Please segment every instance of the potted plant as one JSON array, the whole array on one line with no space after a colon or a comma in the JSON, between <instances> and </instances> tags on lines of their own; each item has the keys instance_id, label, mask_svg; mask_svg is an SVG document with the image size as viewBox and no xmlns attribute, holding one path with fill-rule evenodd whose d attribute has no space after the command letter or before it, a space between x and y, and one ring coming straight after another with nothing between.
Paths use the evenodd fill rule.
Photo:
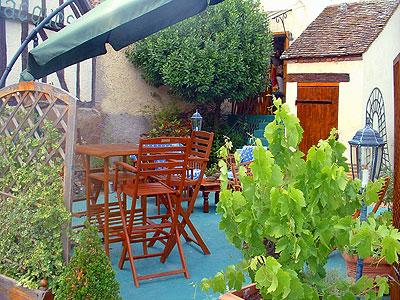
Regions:
<instances>
[{"instance_id":1,"label":"potted plant","mask_svg":"<svg viewBox=\"0 0 400 300\"><path fill-rule=\"evenodd\" d=\"M392 273L392 265L384 258L380 258L381 254L381 243L388 232L381 230L382 226L390 226L392 223L392 212L391 208L393 203L393 172L390 167L384 166L381 172L383 184L382 189L379 193L379 200L382 200L384 207L388 209L385 213L381 213L375 220L376 222L364 224L364 226L368 226L371 233L370 239L372 239L372 246L373 250L372 255L364 259L364 263L363 274L368 276L370 278L375 278L377 275L387 277ZM345 261L348 276L355 279L356 275L357 257L355 249L353 245L348 245L342 254ZM375 215L374 210L370 214L373 218ZM358 231L361 229L355 229Z\"/></svg>"},{"instance_id":2,"label":"potted plant","mask_svg":"<svg viewBox=\"0 0 400 300\"><path fill-rule=\"evenodd\" d=\"M367 276L374 279L377 275L387 277L392 273L392 265L385 258L386 254L382 256L382 243L385 243L386 236L395 235L397 232L388 232L385 228L391 228L392 220L392 212L387 212L382 214L375 219L374 218L372 213L368 221L354 228L354 233L361 232L368 232L368 234L358 234L357 238L352 240L352 243L344 248L343 257L346 263L347 274L354 279L356 278L357 254L356 248L359 244L361 239L367 239L371 241L369 245L371 249L361 250L366 254L362 254L364 259L363 275ZM389 255L393 255L390 252Z\"/></svg>"},{"instance_id":3,"label":"potted plant","mask_svg":"<svg viewBox=\"0 0 400 300\"><path fill-rule=\"evenodd\" d=\"M264 299L338 299L343 296L347 299L354 299L356 295L362 295L369 299L374 299L388 292L387 278L378 277L373 281L364 276L353 285L342 280L334 286L328 286L323 280L326 276L325 265L332 247L344 251L345 247L351 245L362 258L370 256L375 250L372 246L371 227L366 225L375 223L373 218L369 218L367 223L361 224L350 216L354 211L362 207L362 199L368 205L377 200L377 193L382 183L378 181L370 183L362 196L358 192L361 186L360 180L347 180L348 165L343 154L346 149L344 145L335 140L335 129L329 138L310 148L304 160L298 147L303 131L296 116L289 113L288 105L275 100L275 121L266 126L265 135L269 143L269 151L263 148L260 141L256 141L257 146L254 150L254 161L251 165L253 176L247 176L243 167L239 172L242 191L232 191L227 189L227 168L224 160L220 160L222 189L217 210L221 215L220 228L225 231L228 240L243 253L244 260L237 265L231 265L211 278L202 280L201 289L224 293L227 286L240 291L247 275ZM400 248L400 233L394 227L383 225L378 229L385 233L380 243L380 256L385 257L390 264L398 260L397 256ZM333 296L328 293L334 288L338 288L340 296ZM228 153L227 148L221 148L221 154L226 157ZM379 287L378 296L373 289Z\"/></svg>"},{"instance_id":4,"label":"potted plant","mask_svg":"<svg viewBox=\"0 0 400 300\"><path fill-rule=\"evenodd\" d=\"M69 265L65 270L61 277L59 286L57 290L55 299L64 300L79 300L90 299L117 300L123 299L119 296L119 284L115 279L116 272L112 269L110 260L106 255L102 247L101 240L96 227L92 226L87 222L85 222L85 228L81 231Z\"/></svg>"},{"instance_id":5,"label":"potted plant","mask_svg":"<svg viewBox=\"0 0 400 300\"><path fill-rule=\"evenodd\" d=\"M212 164L211 166L207 168L205 172L206 178L207 181L214 182L219 178L220 174L218 167L216 164Z\"/></svg>"}]
</instances>

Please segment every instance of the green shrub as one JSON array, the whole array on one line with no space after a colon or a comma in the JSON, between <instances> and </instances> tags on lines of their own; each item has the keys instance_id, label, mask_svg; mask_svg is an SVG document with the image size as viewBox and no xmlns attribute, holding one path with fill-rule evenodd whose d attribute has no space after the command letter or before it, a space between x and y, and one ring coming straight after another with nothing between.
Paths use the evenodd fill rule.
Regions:
<instances>
[{"instance_id":1,"label":"green shrub","mask_svg":"<svg viewBox=\"0 0 400 300\"><path fill-rule=\"evenodd\" d=\"M62 255L62 234L70 222L70 216L64 205L60 159L54 159L47 164L46 159L50 151L59 147L57 143L59 136L57 129L53 127L52 122L45 122L44 126L40 129L42 134L47 137L43 145L37 137L30 137L23 141L33 127L23 128L20 134L14 138L0 135L0 151L4 152L0 157L0 171L9 170L0 177L0 191L10 191L14 197L0 197L0 273L17 280L20 284L30 288L39 288L41 279L46 279L51 290L57 286L59 276L65 267ZM29 164L25 162L30 154L37 149L37 154ZM17 151L21 160L13 158Z\"/></svg>"},{"instance_id":2,"label":"green shrub","mask_svg":"<svg viewBox=\"0 0 400 300\"><path fill-rule=\"evenodd\" d=\"M115 279L116 272L112 269L110 261L102 248L101 240L96 227L90 225L86 221L85 228L80 233L78 243L75 249L69 265L66 269L61 278L59 287L56 292L56 300L82 300L86 299L95 300L113 300L122 299L119 295L119 284Z\"/></svg>"}]
</instances>

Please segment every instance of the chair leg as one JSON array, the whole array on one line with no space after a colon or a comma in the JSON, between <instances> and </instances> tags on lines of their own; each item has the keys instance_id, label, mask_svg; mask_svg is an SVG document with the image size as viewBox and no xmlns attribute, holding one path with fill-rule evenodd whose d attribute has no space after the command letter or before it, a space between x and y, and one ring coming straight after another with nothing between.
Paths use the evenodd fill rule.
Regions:
<instances>
[{"instance_id":1,"label":"chair leg","mask_svg":"<svg viewBox=\"0 0 400 300\"><path fill-rule=\"evenodd\" d=\"M137 288L139 287L139 284L137 276L134 262L133 257L132 249L130 244L128 245L125 246L128 250L129 259L131 267L134 283Z\"/></svg>"},{"instance_id":2,"label":"chair leg","mask_svg":"<svg viewBox=\"0 0 400 300\"><path fill-rule=\"evenodd\" d=\"M147 196L142 196L141 199L141 206L146 213L147 205ZM142 242L142 246L144 255L148 255L147 244L145 240ZM143 226L146 225L147 221L146 215L144 212L143 220L142 219L142 224ZM145 239L146 239L146 233L143 233L142 238Z\"/></svg>"},{"instance_id":3,"label":"chair leg","mask_svg":"<svg viewBox=\"0 0 400 300\"><path fill-rule=\"evenodd\" d=\"M117 195L120 211L121 218L123 225L123 248L119 264L119 267L122 268L124 261L126 257L126 252L128 252L131 269L134 282L135 286L139 288L139 285L133 257L132 249L130 243L130 232L129 234L124 209L123 202L121 198L121 194L122 192L120 186L117 190ZM133 201L133 206L136 202L137 201ZM135 216L131 216L132 219Z\"/></svg>"},{"instance_id":4,"label":"chair leg","mask_svg":"<svg viewBox=\"0 0 400 300\"><path fill-rule=\"evenodd\" d=\"M155 232L152 238L148 243L147 246L149 247L153 247L156 241L157 241L157 237L159 237L161 232L160 231L156 231L158 232ZM156 197L159 207L161 204L161 200L165 205L166 203L165 196L161 195L157 195ZM159 214L160 216L160 213Z\"/></svg>"},{"instance_id":5,"label":"chair leg","mask_svg":"<svg viewBox=\"0 0 400 300\"><path fill-rule=\"evenodd\" d=\"M123 248L120 259L118 266L118 268L122 270L124 265L124 263L126 259L127 252L127 248L125 246L125 242L122 243Z\"/></svg>"},{"instance_id":6,"label":"chair leg","mask_svg":"<svg viewBox=\"0 0 400 300\"><path fill-rule=\"evenodd\" d=\"M171 196L167 196L168 203L168 207L170 211L170 215L172 224L171 229L170 235L171 235L168 240L163 252L164 252L160 259L160 260L163 264L167 258L177 242L179 241L180 243L179 233L179 229L178 225L179 221L178 217L180 212L176 211L174 212L172 204Z\"/></svg>"},{"instance_id":7,"label":"chair leg","mask_svg":"<svg viewBox=\"0 0 400 300\"><path fill-rule=\"evenodd\" d=\"M177 247L178 245L178 250L180 257L183 269L184 269L184 274L187 279L189 279L190 278L186 262L183 251L183 249L181 241L179 237L179 233L178 228L176 228L175 232Z\"/></svg>"}]
</instances>

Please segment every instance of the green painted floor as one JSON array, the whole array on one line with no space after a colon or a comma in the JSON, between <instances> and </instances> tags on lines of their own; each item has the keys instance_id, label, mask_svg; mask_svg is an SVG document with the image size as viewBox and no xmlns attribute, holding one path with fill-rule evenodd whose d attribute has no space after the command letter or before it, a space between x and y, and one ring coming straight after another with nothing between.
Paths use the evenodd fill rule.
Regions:
<instances>
[{"instance_id":1,"label":"green painted floor","mask_svg":"<svg viewBox=\"0 0 400 300\"><path fill-rule=\"evenodd\" d=\"M120 291L121 295L124 300L154 300L158 299L167 300L187 300L191 299L202 300L217 300L219 295L211 293L204 293L198 286L203 278L212 276L229 265L240 262L242 256L240 252L226 240L224 232L218 229L219 217L215 212L214 197L214 193L210 193L210 213L203 213L203 200L200 194L197 199L194 211L191 216L191 220L199 232L211 252L211 255L204 255L199 246L191 242L187 242L182 238L183 247L189 272L190 279L186 279L183 274L181 274L160 278L145 280L139 282L140 286L138 289L134 285L129 262L125 262L124 268L120 271L117 267L121 252L121 246L119 243L111 244L110 253L110 257L113 268L117 273L116 278L120 284ZM179 257L176 247L168 258L165 264L160 263L159 257L144 259L135 262L137 271L139 275L168 270L181 268ZM341 273L345 274L345 263L340 253L335 250L330 256L326 269L336 269ZM83 201L74 207L74 211L82 209ZM150 209L156 210L155 205L149 204ZM78 220L73 220L74 224Z\"/></svg>"}]
</instances>

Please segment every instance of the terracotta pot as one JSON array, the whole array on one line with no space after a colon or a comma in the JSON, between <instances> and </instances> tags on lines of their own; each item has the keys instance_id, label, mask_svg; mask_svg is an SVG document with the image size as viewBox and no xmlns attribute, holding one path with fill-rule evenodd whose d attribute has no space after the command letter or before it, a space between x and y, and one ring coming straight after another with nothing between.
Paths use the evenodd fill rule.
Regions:
<instances>
[{"instance_id":1,"label":"terracotta pot","mask_svg":"<svg viewBox=\"0 0 400 300\"><path fill-rule=\"evenodd\" d=\"M214 176L209 176L205 179L210 182L215 182L216 181L216 177Z\"/></svg>"},{"instance_id":2,"label":"terracotta pot","mask_svg":"<svg viewBox=\"0 0 400 300\"><path fill-rule=\"evenodd\" d=\"M369 258L364 259L363 274L368 276L370 278L375 278L377 275L386 277L391 274L392 268L390 264L384 259L377 264L378 261L372 257L367 257ZM342 253L343 257L346 262L347 275L355 279L356 275L357 256L350 257L347 253Z\"/></svg>"},{"instance_id":3,"label":"terracotta pot","mask_svg":"<svg viewBox=\"0 0 400 300\"><path fill-rule=\"evenodd\" d=\"M254 283L243 287L240 291L231 291L227 293L220 296L219 299L220 300L235 300L246 299L243 297L247 297L250 295L257 293L258 291L256 288L256 284Z\"/></svg>"},{"instance_id":4,"label":"terracotta pot","mask_svg":"<svg viewBox=\"0 0 400 300\"><path fill-rule=\"evenodd\" d=\"M6 276L0 275L0 300L26 300L37 299L50 300L54 299L54 293L53 295L49 289L42 290L30 289L23 287L17 285L16 281Z\"/></svg>"}]
</instances>

